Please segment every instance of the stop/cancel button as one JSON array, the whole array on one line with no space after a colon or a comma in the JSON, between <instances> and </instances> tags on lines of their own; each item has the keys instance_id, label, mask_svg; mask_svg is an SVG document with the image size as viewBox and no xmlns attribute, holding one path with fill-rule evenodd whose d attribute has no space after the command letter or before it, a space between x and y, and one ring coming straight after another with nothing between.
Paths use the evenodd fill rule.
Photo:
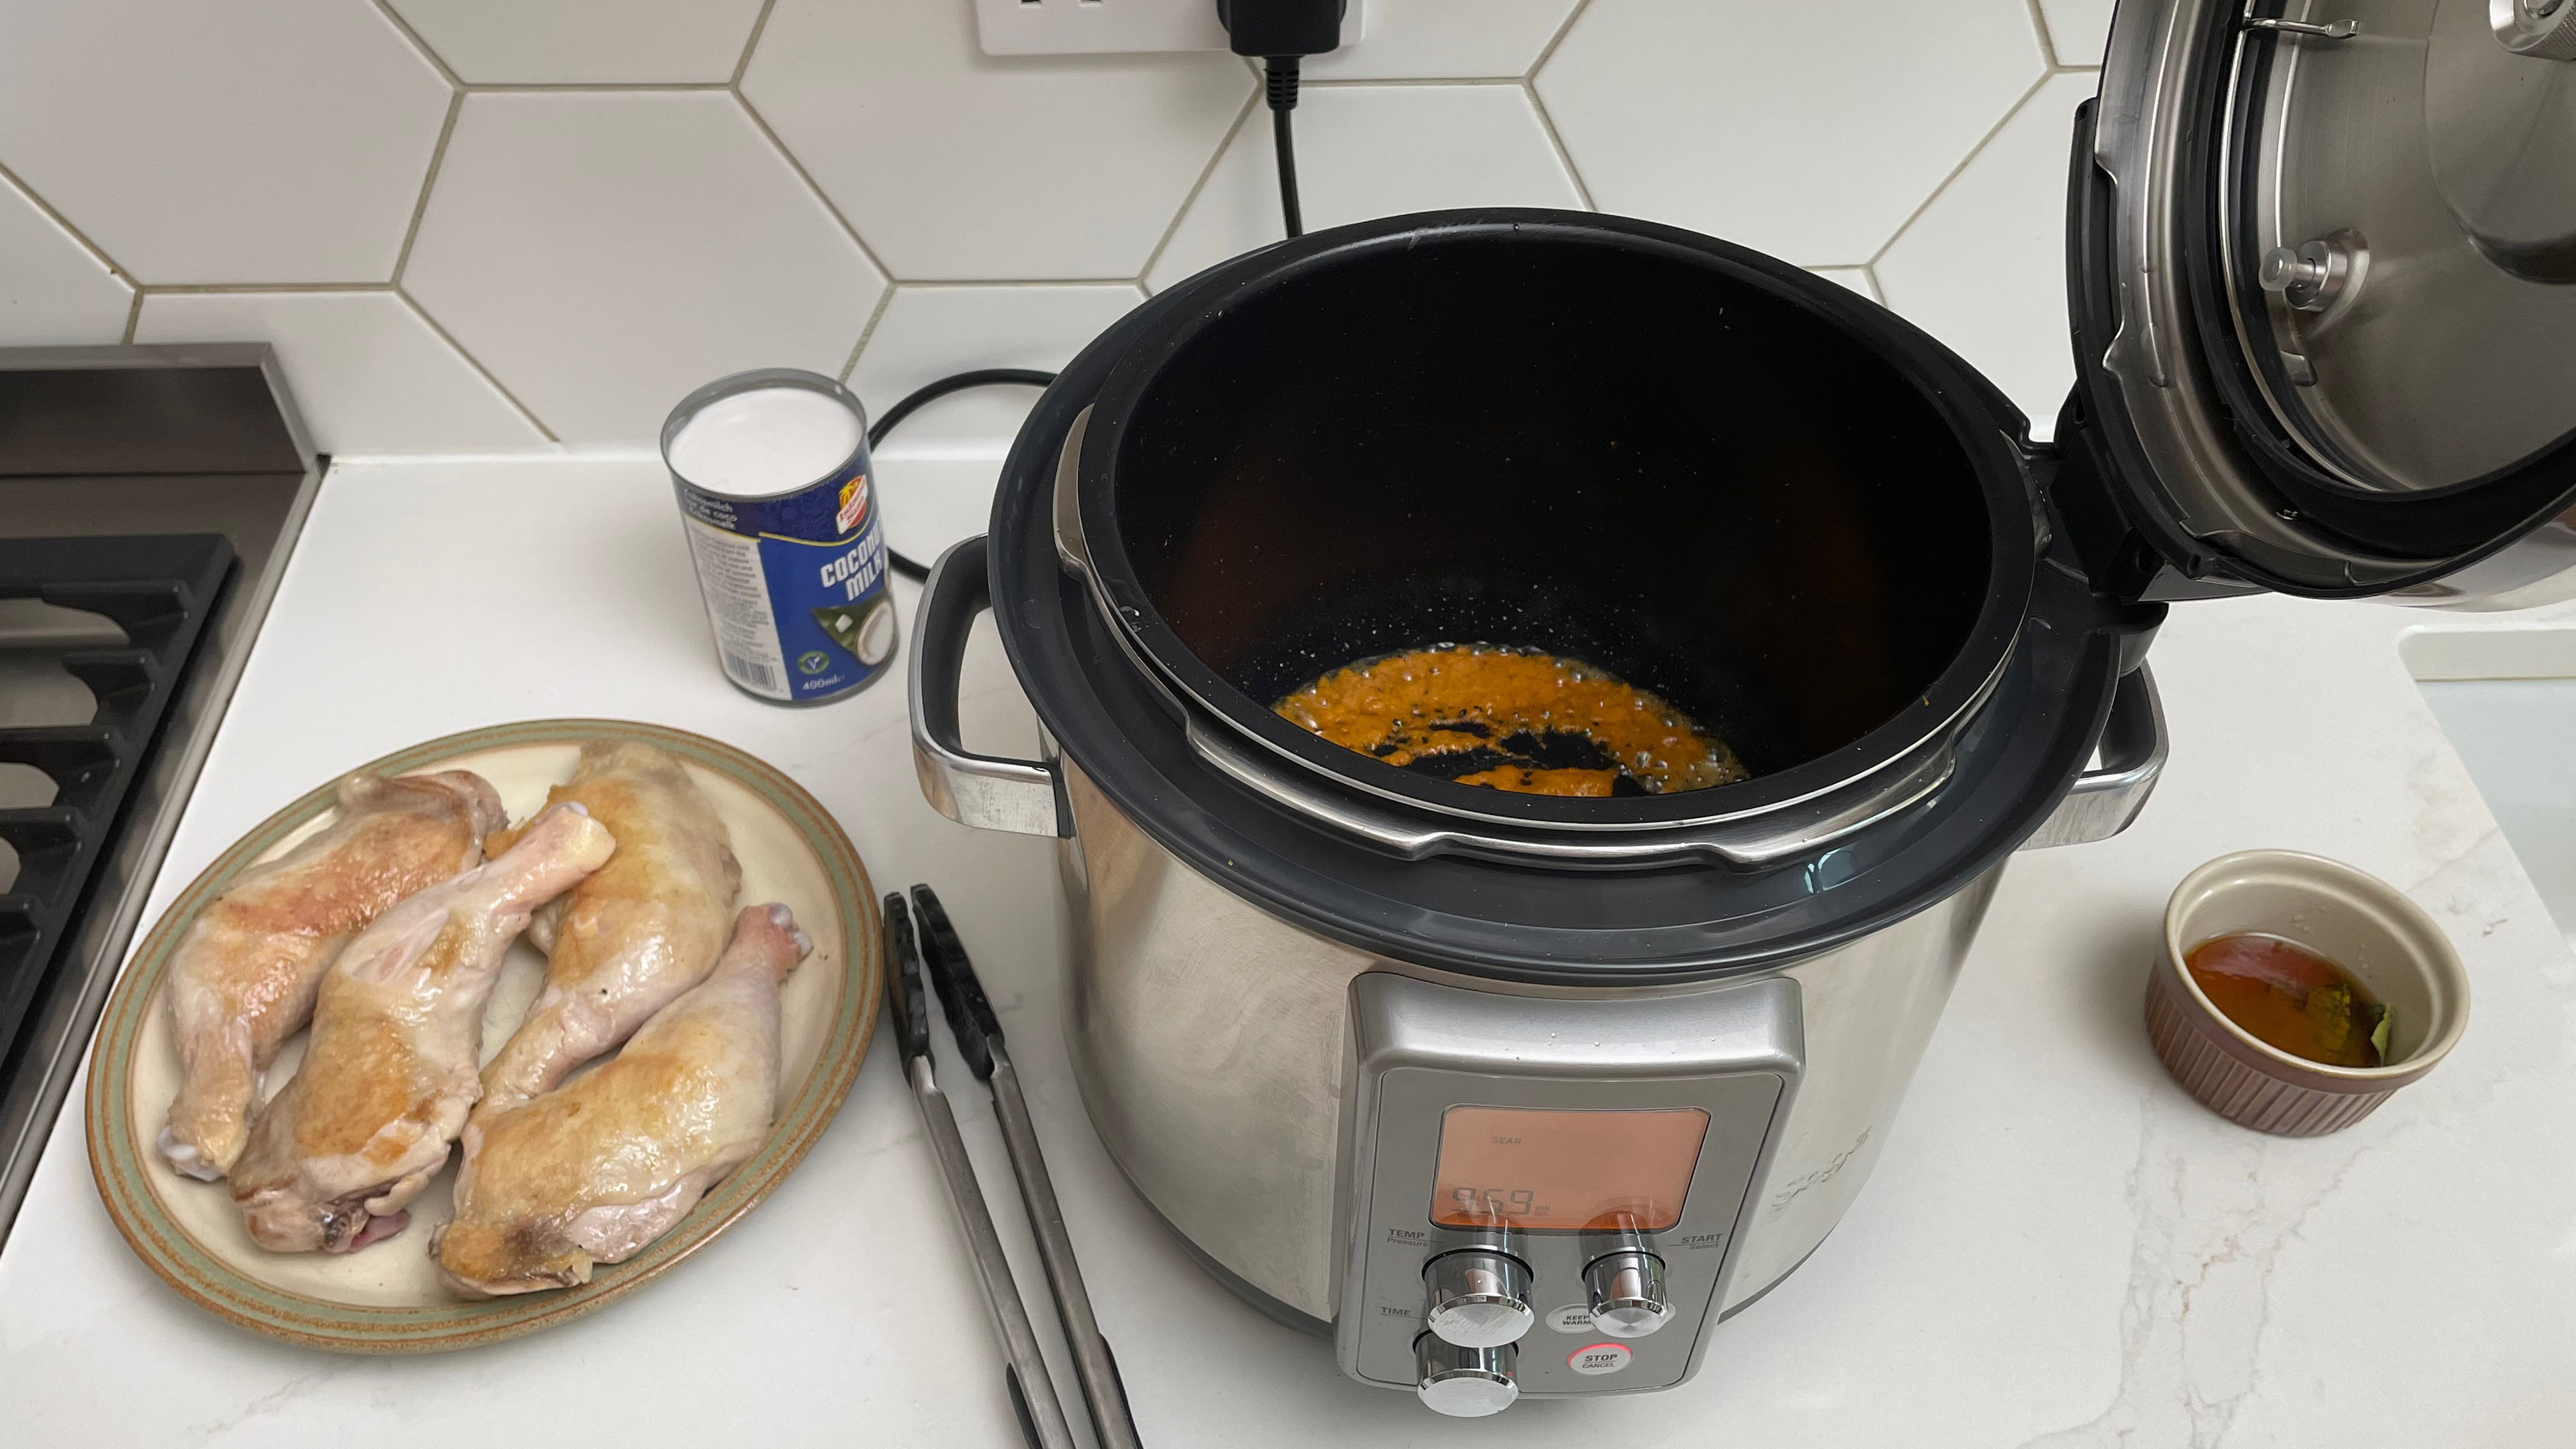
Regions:
<instances>
[{"instance_id":1,"label":"stop/cancel button","mask_svg":"<svg viewBox=\"0 0 2576 1449\"><path fill-rule=\"evenodd\" d=\"M1616 1373L1628 1366L1634 1354L1627 1344L1602 1341L1577 1350L1570 1355L1567 1361L1569 1367L1578 1374L1594 1376Z\"/></svg>"}]
</instances>

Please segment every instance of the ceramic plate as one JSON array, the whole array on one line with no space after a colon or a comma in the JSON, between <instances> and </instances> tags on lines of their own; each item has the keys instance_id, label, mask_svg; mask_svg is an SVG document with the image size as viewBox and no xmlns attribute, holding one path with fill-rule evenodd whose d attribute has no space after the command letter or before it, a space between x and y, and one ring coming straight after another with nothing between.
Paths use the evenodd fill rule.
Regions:
<instances>
[{"instance_id":1,"label":"ceramic plate","mask_svg":"<svg viewBox=\"0 0 2576 1449\"><path fill-rule=\"evenodd\" d=\"M492 727L431 741L361 767L382 775L469 768L493 783L516 821L542 804L548 787L569 778L580 741L605 736L647 741L681 758L726 822L743 874L741 904L784 900L814 945L783 986L783 1056L779 1106L768 1140L664 1236L622 1264L600 1266L582 1287L468 1303L439 1286L424 1245L449 1214L452 1163L412 1206L411 1224L395 1238L346 1255L272 1253L253 1244L224 1186L176 1174L152 1146L181 1076L162 991L174 949L194 916L247 866L274 857L324 825L338 778L325 782L254 829L199 876L160 918L123 973L101 1019L86 1096L87 1136L95 1176L109 1213L140 1257L179 1293L234 1323L300 1344L361 1353L432 1352L474 1346L542 1329L604 1306L663 1274L741 1217L790 1172L823 1131L852 1085L879 1010L880 950L875 898L860 860L841 828L809 794L775 769L729 746L678 730L623 721L564 719ZM525 941L514 945L484 1022L486 1057L506 1039L541 983L543 957ZM266 1077L271 1093L290 1077L304 1046L299 1034Z\"/></svg>"}]
</instances>

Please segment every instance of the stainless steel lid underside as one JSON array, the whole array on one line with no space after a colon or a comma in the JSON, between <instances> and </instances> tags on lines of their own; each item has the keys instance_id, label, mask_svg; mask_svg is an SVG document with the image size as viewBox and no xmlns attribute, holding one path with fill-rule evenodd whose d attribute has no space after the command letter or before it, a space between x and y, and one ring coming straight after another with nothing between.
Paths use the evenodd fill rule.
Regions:
<instances>
[{"instance_id":1,"label":"stainless steel lid underside","mask_svg":"<svg viewBox=\"0 0 2576 1449\"><path fill-rule=\"evenodd\" d=\"M2292 0L2275 15L2265 0L2125 0L2116 12L2095 119L2093 163L2111 191L2101 243L2115 327L2096 363L2113 380L2145 470L2129 487L2139 503L2244 584L2331 596L2381 594L2397 602L2468 608L2521 607L2576 595L2576 469L2567 446L2576 421L2576 169L2576 64L2553 56L2576 51L2576 0Z\"/></svg>"},{"instance_id":2,"label":"stainless steel lid underside","mask_svg":"<svg viewBox=\"0 0 2576 1449\"><path fill-rule=\"evenodd\" d=\"M2350 38L2247 35L2242 45L2274 47L2255 134L2238 154L2252 167L2244 225L2223 227L2232 274L2258 270L2275 257L2262 315L2247 320L2247 347L2271 346L2285 361L2280 373L2257 366L2276 415L2326 469L2361 489L2443 488L2510 467L2576 429L2576 168L2576 61L2514 52L2491 23L2491 0L2317 0L2305 8L2360 25ZM2279 274L2304 247L2332 273L2314 292ZM2541 5L2576 18L2576 0L2500 0L2507 14Z\"/></svg>"}]
</instances>

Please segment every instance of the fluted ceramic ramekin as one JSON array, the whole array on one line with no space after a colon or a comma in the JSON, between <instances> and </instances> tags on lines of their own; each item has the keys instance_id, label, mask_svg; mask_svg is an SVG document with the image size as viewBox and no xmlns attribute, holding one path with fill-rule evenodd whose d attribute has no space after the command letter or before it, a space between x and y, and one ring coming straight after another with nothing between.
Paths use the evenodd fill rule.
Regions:
<instances>
[{"instance_id":1,"label":"fluted ceramic ramekin","mask_svg":"<svg viewBox=\"0 0 2576 1449\"><path fill-rule=\"evenodd\" d=\"M2393 1092L2427 1074L2458 1041L2468 1014L2469 986L2457 954L2434 921L2400 891L2351 866L2313 855L2275 849L2229 854L2199 867L2180 883L2166 907L2163 945L2146 994L2146 1022L2155 1051L2178 1082L2205 1106L2242 1125L2282 1136L2315 1136L2342 1130L2376 1110ZM2188 951L2213 937L2255 931L2292 940L2345 967L2393 1011L2387 1061L2376 1068L2349 1068L2313 1062L2268 1045L2227 1018L2204 994L2185 968Z\"/></svg>"}]
</instances>

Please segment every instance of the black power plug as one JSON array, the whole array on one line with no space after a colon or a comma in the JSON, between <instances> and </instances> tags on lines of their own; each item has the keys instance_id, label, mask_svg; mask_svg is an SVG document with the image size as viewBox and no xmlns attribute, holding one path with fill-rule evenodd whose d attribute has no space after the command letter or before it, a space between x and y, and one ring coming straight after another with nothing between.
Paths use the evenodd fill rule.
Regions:
<instances>
[{"instance_id":1,"label":"black power plug","mask_svg":"<svg viewBox=\"0 0 2576 1449\"><path fill-rule=\"evenodd\" d=\"M1264 60L1268 106L1272 113L1285 231L1289 237L1303 235L1302 218L1296 179L1290 115L1297 103L1300 58L1336 50L1347 0L1215 0L1220 21L1226 26L1234 53Z\"/></svg>"}]
</instances>

